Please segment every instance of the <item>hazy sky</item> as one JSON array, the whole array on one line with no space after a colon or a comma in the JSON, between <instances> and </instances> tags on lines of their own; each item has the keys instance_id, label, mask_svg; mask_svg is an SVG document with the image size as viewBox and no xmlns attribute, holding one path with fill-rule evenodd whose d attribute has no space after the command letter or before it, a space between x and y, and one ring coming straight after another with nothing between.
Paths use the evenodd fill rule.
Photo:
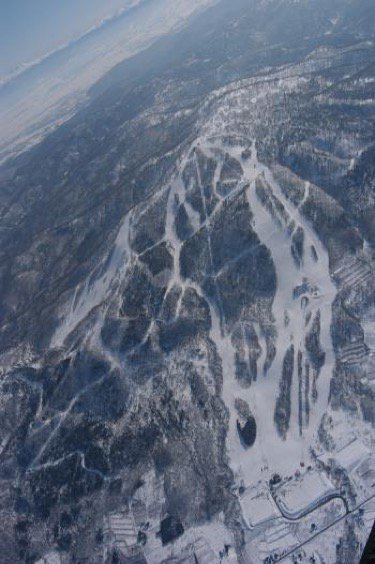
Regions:
<instances>
[{"instance_id":1,"label":"hazy sky","mask_svg":"<svg viewBox=\"0 0 375 564\"><path fill-rule=\"evenodd\" d=\"M190 17L218 0L0 0L2 29L0 35L2 53L0 91L0 161L17 154L26 147L39 141L50 131L71 117L86 99L89 89L111 69L124 60L149 47L154 41L186 24ZM13 73L11 80L8 73L16 64L34 62L62 45L84 34L84 39L74 42L66 49L23 72ZM121 10L122 14L89 34L84 33L105 18L116 15ZM139 9L128 11L129 6L140 5Z\"/></svg>"},{"instance_id":2,"label":"hazy sky","mask_svg":"<svg viewBox=\"0 0 375 564\"><path fill-rule=\"evenodd\" d=\"M106 17L135 2L134 0L0 0L0 77L13 71L16 66L33 61L80 35Z\"/></svg>"}]
</instances>

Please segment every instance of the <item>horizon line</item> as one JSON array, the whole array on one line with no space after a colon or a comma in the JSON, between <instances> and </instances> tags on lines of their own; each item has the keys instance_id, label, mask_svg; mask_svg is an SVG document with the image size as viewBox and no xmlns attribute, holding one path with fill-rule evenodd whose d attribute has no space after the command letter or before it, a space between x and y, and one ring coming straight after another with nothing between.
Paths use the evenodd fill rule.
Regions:
<instances>
[{"instance_id":1,"label":"horizon line","mask_svg":"<svg viewBox=\"0 0 375 564\"><path fill-rule=\"evenodd\" d=\"M118 9L116 12L103 18L98 22L76 37L60 45L43 55L31 61L18 64L14 70L0 77L0 90L18 78L31 69L39 65L55 55L65 50L109 24L120 18L129 12L143 4L152 1L150 0L133 0L130 4L123 8Z\"/></svg>"}]
</instances>

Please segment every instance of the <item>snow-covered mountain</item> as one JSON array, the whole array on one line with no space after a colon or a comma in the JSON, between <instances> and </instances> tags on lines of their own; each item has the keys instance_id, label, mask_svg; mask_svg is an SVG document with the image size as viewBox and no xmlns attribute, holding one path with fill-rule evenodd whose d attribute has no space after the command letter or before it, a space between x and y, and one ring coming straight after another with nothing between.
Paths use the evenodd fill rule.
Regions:
<instances>
[{"instance_id":1,"label":"snow-covered mountain","mask_svg":"<svg viewBox=\"0 0 375 564\"><path fill-rule=\"evenodd\" d=\"M375 13L371 2L232 2L216 4L184 29L119 65L91 89L88 105L39 144L1 167L1 374L0 483L1 545L4 562L110 562L185 563L358 562L374 519L374 312L374 35L368 23Z\"/></svg>"}]
</instances>

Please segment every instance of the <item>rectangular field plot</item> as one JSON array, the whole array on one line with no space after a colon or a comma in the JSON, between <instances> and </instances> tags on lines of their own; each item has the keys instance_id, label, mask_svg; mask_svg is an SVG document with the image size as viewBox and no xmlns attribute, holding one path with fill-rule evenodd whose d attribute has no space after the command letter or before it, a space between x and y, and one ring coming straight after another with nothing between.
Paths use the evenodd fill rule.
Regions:
<instances>
[{"instance_id":1,"label":"rectangular field plot","mask_svg":"<svg viewBox=\"0 0 375 564\"><path fill-rule=\"evenodd\" d=\"M264 484L246 489L245 493L241 498L241 504L244 516L249 526L254 527L260 524L280 516L280 514L268 489Z\"/></svg>"}]
</instances>

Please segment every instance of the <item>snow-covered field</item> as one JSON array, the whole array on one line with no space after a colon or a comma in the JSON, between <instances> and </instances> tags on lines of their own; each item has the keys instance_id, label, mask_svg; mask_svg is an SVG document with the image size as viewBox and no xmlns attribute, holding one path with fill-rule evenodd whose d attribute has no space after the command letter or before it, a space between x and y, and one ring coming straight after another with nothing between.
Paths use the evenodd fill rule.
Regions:
<instances>
[{"instance_id":1,"label":"snow-covered field","mask_svg":"<svg viewBox=\"0 0 375 564\"><path fill-rule=\"evenodd\" d=\"M367 457L370 453L367 447L362 444L360 440L354 439L341 449L334 454L334 458L337 463L343 468L349 472L356 468L363 459Z\"/></svg>"},{"instance_id":2,"label":"snow-covered field","mask_svg":"<svg viewBox=\"0 0 375 564\"><path fill-rule=\"evenodd\" d=\"M270 493L270 491L267 484L262 484L247 488L240 501L244 517L249 527L254 527L264 522L267 522L280 516L280 513Z\"/></svg>"}]
</instances>

